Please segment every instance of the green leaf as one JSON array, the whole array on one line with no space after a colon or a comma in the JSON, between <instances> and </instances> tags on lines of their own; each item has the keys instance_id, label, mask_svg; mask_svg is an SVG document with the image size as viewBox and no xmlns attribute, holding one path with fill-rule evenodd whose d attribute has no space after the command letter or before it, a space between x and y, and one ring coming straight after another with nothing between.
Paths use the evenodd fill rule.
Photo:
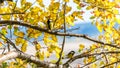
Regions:
<instances>
[{"instance_id":1,"label":"green leaf","mask_svg":"<svg viewBox=\"0 0 120 68\"><path fill-rule=\"evenodd\" d=\"M12 29L12 26L10 25L9 24L8 29Z\"/></svg>"},{"instance_id":2,"label":"green leaf","mask_svg":"<svg viewBox=\"0 0 120 68\"><path fill-rule=\"evenodd\" d=\"M78 8L80 11L81 7L82 6L77 6L77 10Z\"/></svg>"},{"instance_id":3,"label":"green leaf","mask_svg":"<svg viewBox=\"0 0 120 68\"><path fill-rule=\"evenodd\" d=\"M7 68L8 67L7 62L3 62L2 65L2 67L0 68Z\"/></svg>"},{"instance_id":4,"label":"green leaf","mask_svg":"<svg viewBox=\"0 0 120 68\"><path fill-rule=\"evenodd\" d=\"M7 33L7 29L6 28L2 28L1 31L5 36Z\"/></svg>"},{"instance_id":5,"label":"green leaf","mask_svg":"<svg viewBox=\"0 0 120 68\"><path fill-rule=\"evenodd\" d=\"M94 19L95 17L96 16L91 16L90 19Z\"/></svg>"}]
</instances>

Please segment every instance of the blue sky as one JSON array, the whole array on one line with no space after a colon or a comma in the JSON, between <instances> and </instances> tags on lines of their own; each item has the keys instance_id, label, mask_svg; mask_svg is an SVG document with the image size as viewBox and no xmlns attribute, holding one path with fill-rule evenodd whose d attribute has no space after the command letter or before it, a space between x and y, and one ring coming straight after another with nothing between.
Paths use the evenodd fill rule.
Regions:
<instances>
[{"instance_id":1,"label":"blue sky","mask_svg":"<svg viewBox=\"0 0 120 68\"><path fill-rule=\"evenodd\" d=\"M83 34L89 35L90 36L94 36L95 34L95 36L99 34L99 32L96 27L96 26L90 23L91 22L87 23L88 22L84 23L78 23L74 25L76 26L74 26L70 29L74 28L81 27L77 30L72 31L72 33Z\"/></svg>"}]
</instances>

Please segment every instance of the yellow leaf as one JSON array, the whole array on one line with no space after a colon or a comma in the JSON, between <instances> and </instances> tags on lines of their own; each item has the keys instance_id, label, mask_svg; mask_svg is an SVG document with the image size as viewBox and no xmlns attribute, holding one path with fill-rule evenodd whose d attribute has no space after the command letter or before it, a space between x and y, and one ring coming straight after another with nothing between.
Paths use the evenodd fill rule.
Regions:
<instances>
[{"instance_id":1,"label":"yellow leaf","mask_svg":"<svg viewBox=\"0 0 120 68\"><path fill-rule=\"evenodd\" d=\"M120 68L120 64L118 64L116 68Z\"/></svg>"},{"instance_id":2,"label":"yellow leaf","mask_svg":"<svg viewBox=\"0 0 120 68\"><path fill-rule=\"evenodd\" d=\"M21 38L17 38L15 39L16 45L18 45L24 43L24 40Z\"/></svg>"},{"instance_id":3,"label":"yellow leaf","mask_svg":"<svg viewBox=\"0 0 120 68\"><path fill-rule=\"evenodd\" d=\"M57 59L58 57L59 59L59 53L60 55L61 49L57 47L55 49Z\"/></svg>"},{"instance_id":4,"label":"yellow leaf","mask_svg":"<svg viewBox=\"0 0 120 68\"><path fill-rule=\"evenodd\" d=\"M24 37L25 33L24 35L24 32L16 32L13 34L17 35L15 36Z\"/></svg>"},{"instance_id":5,"label":"yellow leaf","mask_svg":"<svg viewBox=\"0 0 120 68\"><path fill-rule=\"evenodd\" d=\"M21 0L21 5L24 5L26 1L27 0Z\"/></svg>"},{"instance_id":6,"label":"yellow leaf","mask_svg":"<svg viewBox=\"0 0 120 68\"><path fill-rule=\"evenodd\" d=\"M37 1L41 7L44 7L43 0L37 0Z\"/></svg>"},{"instance_id":7,"label":"yellow leaf","mask_svg":"<svg viewBox=\"0 0 120 68\"><path fill-rule=\"evenodd\" d=\"M92 9L92 6L89 6L85 9L89 10Z\"/></svg>"},{"instance_id":8,"label":"yellow leaf","mask_svg":"<svg viewBox=\"0 0 120 68\"><path fill-rule=\"evenodd\" d=\"M115 20L119 25L120 23L120 18L115 18Z\"/></svg>"},{"instance_id":9,"label":"yellow leaf","mask_svg":"<svg viewBox=\"0 0 120 68\"><path fill-rule=\"evenodd\" d=\"M50 52L48 53L52 53L53 51L53 49L49 47L47 50L48 51Z\"/></svg>"},{"instance_id":10,"label":"yellow leaf","mask_svg":"<svg viewBox=\"0 0 120 68\"><path fill-rule=\"evenodd\" d=\"M95 10L94 13L96 17L99 17L100 16L100 12L97 10Z\"/></svg>"},{"instance_id":11,"label":"yellow leaf","mask_svg":"<svg viewBox=\"0 0 120 68\"><path fill-rule=\"evenodd\" d=\"M56 35L52 35L52 40L56 42L58 41Z\"/></svg>"},{"instance_id":12,"label":"yellow leaf","mask_svg":"<svg viewBox=\"0 0 120 68\"><path fill-rule=\"evenodd\" d=\"M7 33L7 29L6 28L2 28L1 30L2 34L6 35Z\"/></svg>"},{"instance_id":13,"label":"yellow leaf","mask_svg":"<svg viewBox=\"0 0 120 68\"><path fill-rule=\"evenodd\" d=\"M66 13L70 12L72 8L70 6L66 6Z\"/></svg>"},{"instance_id":14,"label":"yellow leaf","mask_svg":"<svg viewBox=\"0 0 120 68\"><path fill-rule=\"evenodd\" d=\"M14 63L16 62L10 62L10 64L8 68L14 68Z\"/></svg>"},{"instance_id":15,"label":"yellow leaf","mask_svg":"<svg viewBox=\"0 0 120 68\"><path fill-rule=\"evenodd\" d=\"M79 47L79 49L83 49L85 46L82 44L80 44Z\"/></svg>"},{"instance_id":16,"label":"yellow leaf","mask_svg":"<svg viewBox=\"0 0 120 68\"><path fill-rule=\"evenodd\" d=\"M98 64L93 63L91 66L91 68L98 68L97 65Z\"/></svg>"},{"instance_id":17,"label":"yellow leaf","mask_svg":"<svg viewBox=\"0 0 120 68\"><path fill-rule=\"evenodd\" d=\"M114 57L110 57L109 60L112 62L110 63L115 62L117 61L117 58Z\"/></svg>"},{"instance_id":18,"label":"yellow leaf","mask_svg":"<svg viewBox=\"0 0 120 68\"><path fill-rule=\"evenodd\" d=\"M103 26L97 22L96 23L96 27L98 28L99 32L102 32L103 28Z\"/></svg>"},{"instance_id":19,"label":"yellow leaf","mask_svg":"<svg viewBox=\"0 0 120 68\"><path fill-rule=\"evenodd\" d=\"M50 57L50 53L47 51L46 50L45 55L48 59Z\"/></svg>"},{"instance_id":20,"label":"yellow leaf","mask_svg":"<svg viewBox=\"0 0 120 68\"><path fill-rule=\"evenodd\" d=\"M36 50L40 50L41 47L39 43L35 45Z\"/></svg>"},{"instance_id":21,"label":"yellow leaf","mask_svg":"<svg viewBox=\"0 0 120 68\"><path fill-rule=\"evenodd\" d=\"M85 46L82 44L80 44L79 47L79 52L81 52L84 48Z\"/></svg>"},{"instance_id":22,"label":"yellow leaf","mask_svg":"<svg viewBox=\"0 0 120 68\"><path fill-rule=\"evenodd\" d=\"M2 42L0 42L0 46L2 46Z\"/></svg>"},{"instance_id":23,"label":"yellow leaf","mask_svg":"<svg viewBox=\"0 0 120 68\"><path fill-rule=\"evenodd\" d=\"M85 64L88 62L86 58L85 57L83 61L84 63Z\"/></svg>"},{"instance_id":24,"label":"yellow leaf","mask_svg":"<svg viewBox=\"0 0 120 68\"><path fill-rule=\"evenodd\" d=\"M21 50L24 52L27 50L27 43L26 42L22 44Z\"/></svg>"},{"instance_id":25,"label":"yellow leaf","mask_svg":"<svg viewBox=\"0 0 120 68\"><path fill-rule=\"evenodd\" d=\"M102 65L104 65L104 61L100 61L100 65L99 63L100 67Z\"/></svg>"},{"instance_id":26,"label":"yellow leaf","mask_svg":"<svg viewBox=\"0 0 120 68\"><path fill-rule=\"evenodd\" d=\"M54 63L58 62L56 61L58 60L52 60L49 62Z\"/></svg>"},{"instance_id":27,"label":"yellow leaf","mask_svg":"<svg viewBox=\"0 0 120 68\"><path fill-rule=\"evenodd\" d=\"M96 49L97 47L97 45L96 44L92 44L90 47L90 49Z\"/></svg>"},{"instance_id":28,"label":"yellow leaf","mask_svg":"<svg viewBox=\"0 0 120 68\"><path fill-rule=\"evenodd\" d=\"M55 49L56 53L60 53L61 52L61 48L57 47Z\"/></svg>"},{"instance_id":29,"label":"yellow leaf","mask_svg":"<svg viewBox=\"0 0 120 68\"><path fill-rule=\"evenodd\" d=\"M64 0L65 2L69 2L69 0Z\"/></svg>"},{"instance_id":30,"label":"yellow leaf","mask_svg":"<svg viewBox=\"0 0 120 68\"><path fill-rule=\"evenodd\" d=\"M79 19L84 20L83 17L84 16L78 15L77 16Z\"/></svg>"},{"instance_id":31,"label":"yellow leaf","mask_svg":"<svg viewBox=\"0 0 120 68\"><path fill-rule=\"evenodd\" d=\"M23 64L23 61L21 59L17 58L16 57L16 61L20 64Z\"/></svg>"},{"instance_id":32,"label":"yellow leaf","mask_svg":"<svg viewBox=\"0 0 120 68\"><path fill-rule=\"evenodd\" d=\"M73 26L74 25L73 20L74 22L74 18L72 16L68 16L67 18L66 16L66 22L71 25Z\"/></svg>"},{"instance_id":33,"label":"yellow leaf","mask_svg":"<svg viewBox=\"0 0 120 68\"><path fill-rule=\"evenodd\" d=\"M36 52L37 59L38 57L40 60L44 60L44 52L43 51L39 52L40 51Z\"/></svg>"},{"instance_id":34,"label":"yellow leaf","mask_svg":"<svg viewBox=\"0 0 120 68\"><path fill-rule=\"evenodd\" d=\"M61 56L57 53L56 52L56 57L59 58Z\"/></svg>"},{"instance_id":35,"label":"yellow leaf","mask_svg":"<svg viewBox=\"0 0 120 68\"><path fill-rule=\"evenodd\" d=\"M119 14L119 11L117 9L113 9L113 13L115 14Z\"/></svg>"}]
</instances>

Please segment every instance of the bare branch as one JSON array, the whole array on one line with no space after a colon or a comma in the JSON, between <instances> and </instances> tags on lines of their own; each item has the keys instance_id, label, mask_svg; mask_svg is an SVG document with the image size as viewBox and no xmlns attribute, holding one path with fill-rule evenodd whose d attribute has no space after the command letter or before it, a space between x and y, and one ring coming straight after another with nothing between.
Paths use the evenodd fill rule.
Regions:
<instances>
[{"instance_id":1,"label":"bare branch","mask_svg":"<svg viewBox=\"0 0 120 68\"><path fill-rule=\"evenodd\" d=\"M85 39L89 40L93 42L99 43L105 45L109 45L107 46L114 47L120 49L120 47L117 45L113 44L105 43L101 41L99 41L95 39L93 39L83 34L79 34L65 33L57 32L48 30L35 25L31 25L27 23L25 23L18 21L11 21L6 20L4 21L0 21L0 24L5 24L10 25L10 21L13 26L14 25L19 25L27 27L32 28L39 31L45 32L51 34L62 36L66 36L75 37L81 37Z\"/></svg>"}]
</instances>

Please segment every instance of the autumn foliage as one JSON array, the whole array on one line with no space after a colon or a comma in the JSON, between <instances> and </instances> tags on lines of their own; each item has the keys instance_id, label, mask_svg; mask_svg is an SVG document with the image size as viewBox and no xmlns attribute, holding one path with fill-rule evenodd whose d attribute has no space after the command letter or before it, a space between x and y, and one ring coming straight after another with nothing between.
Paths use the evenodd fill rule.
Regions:
<instances>
[{"instance_id":1,"label":"autumn foliage","mask_svg":"<svg viewBox=\"0 0 120 68\"><path fill-rule=\"evenodd\" d=\"M63 68L67 68L71 66L72 62L78 59L82 59L79 61L83 63L81 64L77 63L77 68L82 68L86 67L91 68L102 68L106 67L113 68L120 68L120 38L120 8L120 0L51 0L47 1L47 3L43 0L28 1L26 0L17 0L11 1L13 0L7 0L3 2L1 2L2 0L0 2L0 43L1 53L2 57L7 55L5 53L10 54L7 52L13 53L10 51L17 51L21 53L21 57L16 56L16 57L12 56L8 59L13 59L9 61L7 60L1 62L1 58L0 56L1 67L4 68L25 68L30 67L34 68L39 67L43 67L44 64L49 68L49 62L55 65L55 67L59 68L59 66L63 66ZM80 20L84 21L85 20L84 15L88 10L91 14L91 16L89 19L91 20L90 24L95 25L100 33L97 37L97 39L92 38L87 35L81 34L76 34L68 33L66 29L68 29L72 26L75 26L75 21L79 22ZM64 52L65 40L69 40L65 38L67 36L86 39L90 41L94 42L94 44L91 44L87 49L85 44L79 44L79 49L76 51L80 53L77 55L75 55L71 58L70 58L65 62L61 61L66 59L61 58L65 56ZM23 59L25 53L30 54L26 52L28 46L34 46L35 50L36 50L34 55L30 55L36 57L37 61L32 58L28 57L24 57L27 59ZM51 59L53 60L47 61L46 58L50 58L53 54L57 59L58 60ZM58 42L62 40L58 38L60 37L64 38L62 43ZM39 63L42 65L40 66L38 62L46 62L44 63ZM68 5L70 4L75 4L73 5ZM16 52L13 54L17 54Z\"/></svg>"}]
</instances>

